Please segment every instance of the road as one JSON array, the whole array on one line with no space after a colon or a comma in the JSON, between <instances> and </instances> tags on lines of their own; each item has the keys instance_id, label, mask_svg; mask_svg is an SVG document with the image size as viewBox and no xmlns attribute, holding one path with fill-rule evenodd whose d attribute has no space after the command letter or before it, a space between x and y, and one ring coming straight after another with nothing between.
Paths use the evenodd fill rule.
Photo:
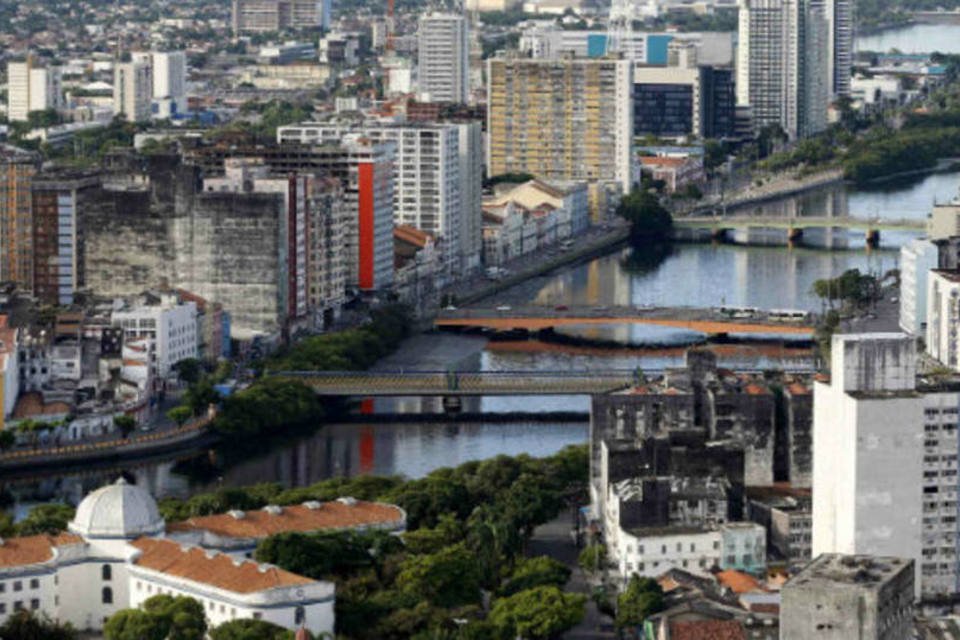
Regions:
<instances>
[{"instance_id":1,"label":"road","mask_svg":"<svg viewBox=\"0 0 960 640\"><path fill-rule=\"evenodd\" d=\"M569 513L565 513L557 518L537 528L527 547L527 556L546 555L568 566L573 571L565 591L582 593L590 597L592 589L584 573L579 567L577 561L580 550L574 544L571 537L571 517ZM612 619L600 613L592 599L588 599L585 617L581 623L562 636L569 640L611 640L616 638L615 632L601 628L609 628L613 623Z\"/></svg>"}]
</instances>

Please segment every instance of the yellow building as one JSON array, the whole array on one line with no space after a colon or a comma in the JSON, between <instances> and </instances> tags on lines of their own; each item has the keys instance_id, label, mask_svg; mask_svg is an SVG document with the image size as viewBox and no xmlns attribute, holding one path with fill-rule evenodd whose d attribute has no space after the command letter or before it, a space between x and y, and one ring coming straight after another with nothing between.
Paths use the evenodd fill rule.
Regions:
<instances>
[{"instance_id":1,"label":"yellow building","mask_svg":"<svg viewBox=\"0 0 960 640\"><path fill-rule=\"evenodd\" d=\"M487 158L489 175L493 176L509 173L529 173L546 180L578 180L592 183L617 182L624 193L630 190L634 173L631 150L633 109L630 61L617 58L576 58L532 59L513 56L492 58L487 61Z\"/></svg>"}]
</instances>

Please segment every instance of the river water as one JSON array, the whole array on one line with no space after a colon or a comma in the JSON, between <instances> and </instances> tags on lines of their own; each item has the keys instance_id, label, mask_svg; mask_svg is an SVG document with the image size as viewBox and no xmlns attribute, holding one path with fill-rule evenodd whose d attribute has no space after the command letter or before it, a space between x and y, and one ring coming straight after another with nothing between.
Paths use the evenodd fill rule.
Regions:
<instances>
[{"instance_id":1,"label":"river water","mask_svg":"<svg viewBox=\"0 0 960 640\"><path fill-rule=\"evenodd\" d=\"M314 435L235 464L209 451L117 469L90 470L8 482L5 487L13 496L19 513L36 501L65 500L75 503L87 492L125 471L158 496L187 496L200 490L272 481L298 486L334 476L371 473L421 476L435 468L502 454L548 455L568 444L586 442L589 427L583 422L382 423L374 423L324 426ZM897 266L897 248L910 234L887 234L878 250L865 251L859 243L843 251L699 245L681 245L661 263L639 273L625 267L626 252L617 252L520 285L501 298L518 303L611 305L642 304L713 306L724 304L768 308L820 308L809 289L814 279L836 275L851 267L879 274ZM481 337L433 334L416 337L396 354L377 365L382 369L568 370L658 368L681 365L683 349L671 347L605 350L525 341L488 343ZM930 175L858 193L835 187L765 205L764 210L771 215L822 215L826 209L840 215L924 218L932 202L952 198L960 184L960 173ZM721 363L734 368L761 368L810 364L808 352L780 345L715 345ZM484 398L465 401L464 410L491 412L588 411L589 397L574 396ZM397 413L440 412L440 399L398 398L364 404L365 411Z\"/></svg>"},{"instance_id":2,"label":"river water","mask_svg":"<svg viewBox=\"0 0 960 640\"><path fill-rule=\"evenodd\" d=\"M885 53L895 49L903 53L930 53L934 52L949 53L960 53L960 25L954 24L919 24L903 28L886 30L876 34L858 37L857 46L859 51L871 51Z\"/></svg>"}]
</instances>

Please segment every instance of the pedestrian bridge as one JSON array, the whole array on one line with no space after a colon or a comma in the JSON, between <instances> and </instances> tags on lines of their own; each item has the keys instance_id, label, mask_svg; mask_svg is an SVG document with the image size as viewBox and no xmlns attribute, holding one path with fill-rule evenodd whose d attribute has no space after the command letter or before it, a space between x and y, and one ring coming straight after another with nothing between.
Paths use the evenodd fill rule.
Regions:
<instances>
[{"instance_id":1,"label":"pedestrian bridge","mask_svg":"<svg viewBox=\"0 0 960 640\"><path fill-rule=\"evenodd\" d=\"M624 389L636 384L642 379L643 373L639 370L549 371L458 372L454 371L411 371L399 370L378 372L328 371L285 371L269 373L271 377L296 379L309 386L322 396L460 396L511 395L557 395L600 394Z\"/></svg>"}]
</instances>

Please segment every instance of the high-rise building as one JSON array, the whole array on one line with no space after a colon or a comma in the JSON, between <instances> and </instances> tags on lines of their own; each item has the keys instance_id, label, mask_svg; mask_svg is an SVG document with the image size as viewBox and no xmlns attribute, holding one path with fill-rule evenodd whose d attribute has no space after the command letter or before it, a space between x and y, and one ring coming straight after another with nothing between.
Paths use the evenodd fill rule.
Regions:
<instances>
[{"instance_id":1,"label":"high-rise building","mask_svg":"<svg viewBox=\"0 0 960 640\"><path fill-rule=\"evenodd\" d=\"M10 146L1 146L0 151L0 282L13 282L25 290L31 290L33 283L33 232L34 226L32 214L31 189L34 175L38 172L39 157L35 154Z\"/></svg>"},{"instance_id":2,"label":"high-rise building","mask_svg":"<svg viewBox=\"0 0 960 640\"><path fill-rule=\"evenodd\" d=\"M118 115L122 115L127 121L134 122L149 120L151 115L151 103L153 92L152 67L149 61L143 59L115 65L113 94L114 98L114 112Z\"/></svg>"},{"instance_id":3,"label":"high-rise building","mask_svg":"<svg viewBox=\"0 0 960 640\"><path fill-rule=\"evenodd\" d=\"M780 622L780 637L789 640L845 640L855 638L863 640L901 640L913 636L914 562L908 558L865 555L824 554L818 557L788 581L781 589Z\"/></svg>"},{"instance_id":4,"label":"high-rise building","mask_svg":"<svg viewBox=\"0 0 960 640\"><path fill-rule=\"evenodd\" d=\"M232 27L235 35L254 32L273 32L289 29L318 28L329 29L331 5L331 0L232 0Z\"/></svg>"},{"instance_id":5,"label":"high-rise building","mask_svg":"<svg viewBox=\"0 0 960 640\"><path fill-rule=\"evenodd\" d=\"M914 336L925 335L927 324L927 293L929 272L938 267L938 247L931 241L924 238L916 238L902 245L900 252L900 294L899 325L902 330Z\"/></svg>"},{"instance_id":6,"label":"high-rise building","mask_svg":"<svg viewBox=\"0 0 960 640\"><path fill-rule=\"evenodd\" d=\"M571 56L557 59L531 59L516 57L496 57L487 60L488 99L487 104L487 168L490 176L511 173L529 173L548 180L575 180L591 182L617 182L624 193L631 189L633 177L632 138L633 134L632 65L629 60L613 58L575 58Z\"/></svg>"},{"instance_id":7,"label":"high-rise building","mask_svg":"<svg viewBox=\"0 0 960 640\"><path fill-rule=\"evenodd\" d=\"M734 136L735 96L731 69L698 64L698 46L691 41L679 41L670 44L667 66L638 66L633 70L634 136L678 137L693 136L704 138L721 138Z\"/></svg>"},{"instance_id":8,"label":"high-rise building","mask_svg":"<svg viewBox=\"0 0 960 640\"><path fill-rule=\"evenodd\" d=\"M408 225L442 239L445 272L448 277L456 277L471 260L471 253L476 253L480 230L480 183L482 179L481 165L467 162L471 153L475 159L480 152L479 140L470 134L473 129L479 130L479 123L391 123L342 120L323 123L305 123L278 128L279 143L322 144L337 144L349 132L359 133L374 142L391 142L396 145L397 155L394 164L394 198L393 213L395 225ZM470 149L460 149L461 138ZM477 238L465 237L465 233L477 233ZM474 216L476 221L464 221L468 216Z\"/></svg>"},{"instance_id":9,"label":"high-rise building","mask_svg":"<svg viewBox=\"0 0 960 640\"><path fill-rule=\"evenodd\" d=\"M740 0L738 61L737 68L737 104L751 106L755 130L775 125L780 126L791 139L806 137L827 128L826 114L831 95L829 54L830 26L823 0Z\"/></svg>"},{"instance_id":10,"label":"high-rise building","mask_svg":"<svg viewBox=\"0 0 960 640\"><path fill-rule=\"evenodd\" d=\"M463 15L444 13L430 13L421 17L419 23L418 46L419 95L421 101L467 103L469 87L469 57L468 24Z\"/></svg>"},{"instance_id":11,"label":"high-rise building","mask_svg":"<svg viewBox=\"0 0 960 640\"><path fill-rule=\"evenodd\" d=\"M26 121L30 112L62 108L62 90L61 73L59 67L39 67L31 56L24 62L9 62L7 66L8 76L8 120L13 121Z\"/></svg>"},{"instance_id":12,"label":"high-rise building","mask_svg":"<svg viewBox=\"0 0 960 640\"><path fill-rule=\"evenodd\" d=\"M850 96L851 90L851 76L855 43L855 29L854 0L826 0L826 14L830 24L828 57L830 86L833 97Z\"/></svg>"},{"instance_id":13,"label":"high-rise building","mask_svg":"<svg viewBox=\"0 0 960 640\"><path fill-rule=\"evenodd\" d=\"M73 304L75 292L84 284L84 246L83 229L78 225L77 212L88 205L91 199L96 197L101 183L99 171L64 170L45 170L34 177L32 187L33 247L33 293L43 304L58 305Z\"/></svg>"},{"instance_id":14,"label":"high-rise building","mask_svg":"<svg viewBox=\"0 0 960 640\"><path fill-rule=\"evenodd\" d=\"M155 52L151 53L152 77L152 95L157 117L164 118L176 114L185 109L186 105L186 56L182 50L172 52Z\"/></svg>"},{"instance_id":15,"label":"high-rise building","mask_svg":"<svg viewBox=\"0 0 960 640\"><path fill-rule=\"evenodd\" d=\"M831 374L829 382L817 382L814 389L813 478L813 512L812 555L826 553L893 555L914 560L916 588L925 599L957 595L960 570L955 543L958 537L957 492L958 412L960 393L956 385L916 376L916 340L907 334L835 334L831 346Z\"/></svg>"}]
</instances>

